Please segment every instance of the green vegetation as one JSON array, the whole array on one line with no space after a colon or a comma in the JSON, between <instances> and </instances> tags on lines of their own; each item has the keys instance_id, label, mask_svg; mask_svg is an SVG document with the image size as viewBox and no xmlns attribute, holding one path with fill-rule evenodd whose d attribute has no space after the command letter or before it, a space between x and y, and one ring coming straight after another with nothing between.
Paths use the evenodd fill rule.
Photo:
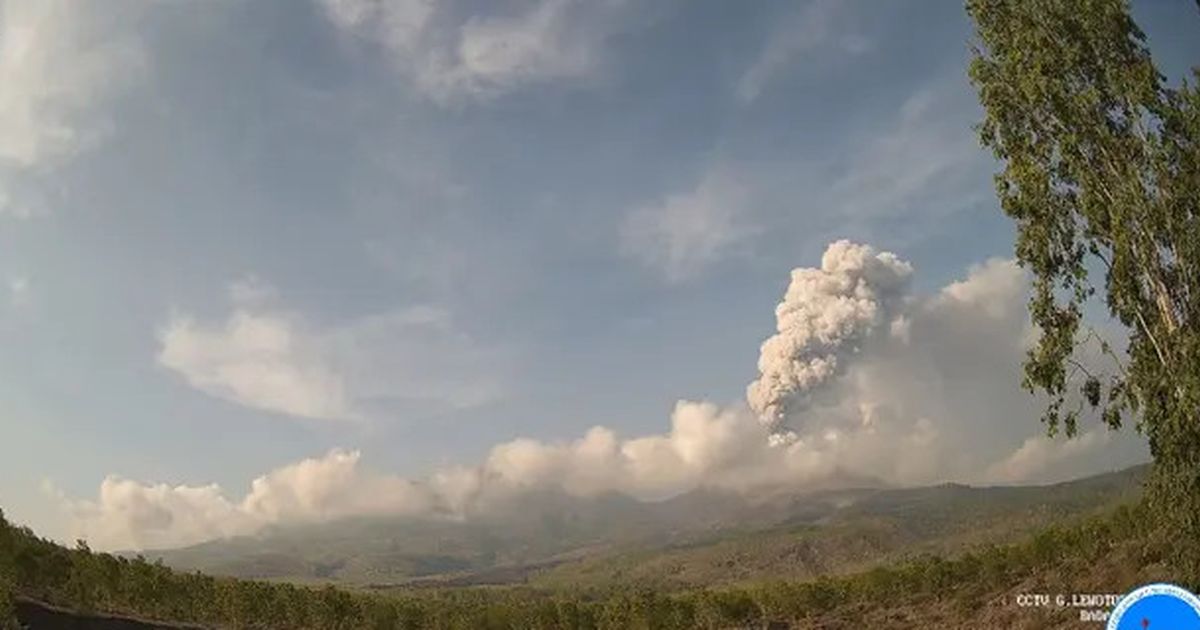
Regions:
<instances>
[{"instance_id":1,"label":"green vegetation","mask_svg":"<svg viewBox=\"0 0 1200 630\"><path fill-rule=\"evenodd\" d=\"M156 563L91 552L84 544L70 550L36 537L30 530L0 523L0 566L17 594L81 611L102 611L154 619L243 628L721 628L778 620L835 623L837 619L861 616L864 610L921 610L946 605L957 615L975 615L983 604L1021 582L1059 569L1078 578L1100 570L1106 562L1121 567L1153 567L1163 556L1161 548L1140 539L1145 515L1140 507L1126 507L1071 525L1052 526L1022 544L985 546L951 559L925 554L891 566L851 575L800 582L778 581L668 593L657 589L610 587L602 590L541 590L517 587L406 591L384 594L355 593L330 587L314 588L176 572ZM1129 577L1123 589L1143 578Z\"/></svg>"},{"instance_id":2,"label":"green vegetation","mask_svg":"<svg viewBox=\"0 0 1200 630\"><path fill-rule=\"evenodd\" d=\"M1171 89L1156 66L1125 0L969 0L967 5L981 43L969 71L987 115L979 128L981 140L1006 165L995 181L1002 208L1017 224L1016 257L1034 276L1034 294L1028 307L1041 335L1025 364L1025 386L1048 394L1050 401L1044 419L1051 434L1061 426L1072 435L1081 412L1090 407L1112 429L1131 419L1147 437L1155 464L1149 499L1155 519L1180 545L1176 563L1192 584L1200 586L1200 102L1200 71L1193 69L1194 81ZM1123 351L1092 330L1083 330L1084 310L1098 292L1109 313L1129 334ZM1088 353L1102 357L1108 368L1086 357Z\"/></svg>"}]
</instances>

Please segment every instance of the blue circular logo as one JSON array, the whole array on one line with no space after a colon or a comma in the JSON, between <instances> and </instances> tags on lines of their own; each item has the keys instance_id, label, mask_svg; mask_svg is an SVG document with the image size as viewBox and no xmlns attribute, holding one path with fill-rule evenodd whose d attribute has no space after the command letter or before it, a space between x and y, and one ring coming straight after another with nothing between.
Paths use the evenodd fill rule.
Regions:
<instances>
[{"instance_id":1,"label":"blue circular logo","mask_svg":"<svg viewBox=\"0 0 1200 630\"><path fill-rule=\"evenodd\" d=\"M1112 611L1108 621L1107 630L1200 630L1200 599L1194 594L1178 586L1162 583L1157 583L1140 587L1131 592L1119 601Z\"/></svg>"}]
</instances>

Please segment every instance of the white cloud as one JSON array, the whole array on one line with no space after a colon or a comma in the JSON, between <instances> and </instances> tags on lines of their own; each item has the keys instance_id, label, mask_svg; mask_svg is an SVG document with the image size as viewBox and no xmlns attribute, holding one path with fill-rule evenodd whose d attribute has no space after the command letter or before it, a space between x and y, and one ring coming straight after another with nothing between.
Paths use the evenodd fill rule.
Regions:
<instances>
[{"instance_id":1,"label":"white cloud","mask_svg":"<svg viewBox=\"0 0 1200 630\"><path fill-rule=\"evenodd\" d=\"M237 310L221 326L206 326L186 317L173 317L159 335L161 349L158 358L160 364L183 375L191 386L214 396L255 408L309 418L346 419L353 416L341 377L324 359L316 342L293 321L283 316Z\"/></svg>"},{"instance_id":2,"label":"white cloud","mask_svg":"<svg viewBox=\"0 0 1200 630\"><path fill-rule=\"evenodd\" d=\"M681 401L675 406L669 433L621 440L610 430L598 426L573 443L548 443L523 438L495 446L482 464L475 467L445 469L421 481L367 472L359 467L360 453L335 449L324 456L283 466L252 480L249 491L240 501L227 498L218 486L143 484L113 476L103 481L96 501L59 498L72 518L72 538L84 538L98 549L137 549L181 546L216 538L252 533L267 525L322 522L350 516L381 515L461 519L486 509L518 493L537 488L558 487L582 497L615 490L645 499L663 498L702 485L739 489L768 483L805 482L833 470L834 459L796 447L786 451L769 446L766 431L742 408L723 409L713 404Z\"/></svg>"},{"instance_id":3,"label":"white cloud","mask_svg":"<svg viewBox=\"0 0 1200 630\"><path fill-rule=\"evenodd\" d=\"M592 45L568 35L566 22L571 3L565 0L550 0L540 3L523 15L486 18L472 17L463 25L458 50L459 66L454 70L466 76L461 81L500 86L575 76L588 72L595 62Z\"/></svg>"},{"instance_id":4,"label":"white cloud","mask_svg":"<svg viewBox=\"0 0 1200 630\"><path fill-rule=\"evenodd\" d=\"M96 501L73 501L56 494L73 519L72 538L83 538L100 549L146 549L176 547L211 539L252 533L266 525L275 523L320 522L353 515L429 513L431 496L423 486L392 476L374 474L359 468L360 453L334 449L321 458L307 459L278 468L253 480L248 493L239 501L231 501L215 483L203 486L144 484L111 475L102 482Z\"/></svg>"},{"instance_id":5,"label":"white cloud","mask_svg":"<svg viewBox=\"0 0 1200 630\"><path fill-rule=\"evenodd\" d=\"M158 484L143 484L109 475L101 484L96 501L65 501L64 506L72 516L71 539L86 539L98 548L111 550L161 548L247 533L261 526L257 520L244 513L226 499L217 485L193 486Z\"/></svg>"},{"instance_id":6,"label":"white cloud","mask_svg":"<svg viewBox=\"0 0 1200 630\"><path fill-rule=\"evenodd\" d=\"M413 54L437 6L433 0L396 0L392 2L374 2L366 0L318 0L324 7L330 20L337 26L355 31L364 36L379 40L398 54Z\"/></svg>"},{"instance_id":7,"label":"white cloud","mask_svg":"<svg viewBox=\"0 0 1200 630\"><path fill-rule=\"evenodd\" d=\"M108 125L97 113L97 106L123 88L144 68L145 58L137 39L124 30L130 12L107 7L101 12L94 5L66 0L5 0L0 3L0 121L0 212L23 218L39 211L40 196L14 179L41 172L81 152L97 141Z\"/></svg>"},{"instance_id":8,"label":"white cloud","mask_svg":"<svg viewBox=\"0 0 1200 630\"><path fill-rule=\"evenodd\" d=\"M305 418L342 420L367 418L376 407L408 403L462 408L484 404L502 395L501 380L492 373L500 360L495 352L485 349L453 326L448 313L430 306L417 306L353 320L337 326L316 328L299 316L271 306L275 290L257 280L242 279L230 289L237 306L223 323L205 324L187 316L174 315L159 333L159 364L183 376L189 385L210 395L253 408Z\"/></svg>"},{"instance_id":9,"label":"white cloud","mask_svg":"<svg viewBox=\"0 0 1200 630\"><path fill-rule=\"evenodd\" d=\"M743 102L751 102L757 99L773 79L798 57L822 52L825 59L832 50L858 55L869 48L869 41L854 28L847 0L810 0L781 22L769 35L762 50L753 63L742 74L736 87L736 96Z\"/></svg>"},{"instance_id":10,"label":"white cloud","mask_svg":"<svg viewBox=\"0 0 1200 630\"><path fill-rule=\"evenodd\" d=\"M674 281L690 278L730 257L753 251L748 244L780 247L773 235L784 231L827 238L836 237L829 229L869 236L879 234L900 245L944 228L944 219L979 206L989 198L979 185L989 180L992 161L980 151L970 128L974 110L959 75L940 77L914 91L893 114L880 117L874 113L851 133L822 154L785 162L725 156L692 187L634 206L621 223L621 251Z\"/></svg>"},{"instance_id":11,"label":"white cloud","mask_svg":"<svg viewBox=\"0 0 1200 630\"><path fill-rule=\"evenodd\" d=\"M1031 436L1015 451L1001 461L996 462L989 467L986 476L990 479L1002 482L1024 481L1044 475L1055 467L1070 463L1084 456L1094 453L1109 443L1113 435L1100 428L1096 428L1070 438L1053 438L1043 435Z\"/></svg>"},{"instance_id":12,"label":"white cloud","mask_svg":"<svg viewBox=\"0 0 1200 630\"><path fill-rule=\"evenodd\" d=\"M659 272L668 282L680 282L691 278L735 252L737 247L755 234L756 230L748 221L746 192L732 175L710 170L691 191L668 195L660 201L635 208L627 214L621 226L621 251Z\"/></svg>"},{"instance_id":13,"label":"white cloud","mask_svg":"<svg viewBox=\"0 0 1200 630\"><path fill-rule=\"evenodd\" d=\"M931 307L943 309L968 306L979 309L991 319L996 320L1019 317L1019 313L1023 312L1024 303L1021 299L1027 291L1027 278L1014 261L1001 258L993 258L980 265L971 266L967 279L950 283L941 289L939 293L931 302Z\"/></svg>"},{"instance_id":14,"label":"white cloud","mask_svg":"<svg viewBox=\"0 0 1200 630\"><path fill-rule=\"evenodd\" d=\"M326 521L348 516L358 515L427 513L433 506L428 492L422 485L393 476L372 474L359 469L360 453L335 449L321 459L307 459L283 467L253 480L250 492L240 504L242 510L258 519L268 522Z\"/></svg>"},{"instance_id":15,"label":"white cloud","mask_svg":"<svg viewBox=\"0 0 1200 630\"><path fill-rule=\"evenodd\" d=\"M488 99L523 86L564 79L581 79L593 73L600 66L606 38L626 27L634 3L627 0L600 0L592 3L575 0L540 0L524 3L520 10L469 16L460 3L425 0L398 0L394 2L377 2L370 0L318 0L333 24L362 40L379 45L389 53L395 65L423 95L442 103L464 98Z\"/></svg>"},{"instance_id":16,"label":"white cloud","mask_svg":"<svg viewBox=\"0 0 1200 630\"><path fill-rule=\"evenodd\" d=\"M754 477L769 460L770 455L766 432L754 422L742 407L722 408L712 403L679 401L671 414L670 430L666 433L621 440L612 430L595 426L577 441L566 443L548 443L527 439L517 440L494 447L482 467L483 477L508 488L558 486L574 494L587 496L610 491L619 491L644 499L662 498L702 485L737 487L747 478Z\"/></svg>"},{"instance_id":17,"label":"white cloud","mask_svg":"<svg viewBox=\"0 0 1200 630\"><path fill-rule=\"evenodd\" d=\"M833 352L838 369L783 391L781 401L796 391L805 393L805 405L780 405L777 422L759 422L765 408L752 392L750 406L678 401L666 432L625 438L604 427L594 427L577 440L552 442L525 438L499 444L477 466L442 469L421 480L362 471L358 453L338 450L274 470L253 481L243 499L229 499L215 486L164 486L110 478L102 484L97 501L64 501L74 516L76 530L103 548L176 545L260 529L264 525L320 521L365 514L437 518L469 518L532 488L557 488L581 497L614 490L650 501L705 486L741 491L775 486L793 490L821 485L841 476L868 477L903 486L951 480L980 483L1044 481L1132 464L1146 459L1145 441L1129 433L1112 434L1097 425L1073 440L1049 440L1037 420L1040 402L1019 388L1020 364L1032 330L1024 306L1029 280L1012 261L996 259L972 268L967 276L928 296L911 293L907 278L912 269L896 256L851 242L832 243L817 269L799 269L779 311L782 337L799 369L819 354ZM444 317L434 309L418 309L397 318L445 326ZM787 357L771 355L764 371L771 373Z\"/></svg>"}]
</instances>

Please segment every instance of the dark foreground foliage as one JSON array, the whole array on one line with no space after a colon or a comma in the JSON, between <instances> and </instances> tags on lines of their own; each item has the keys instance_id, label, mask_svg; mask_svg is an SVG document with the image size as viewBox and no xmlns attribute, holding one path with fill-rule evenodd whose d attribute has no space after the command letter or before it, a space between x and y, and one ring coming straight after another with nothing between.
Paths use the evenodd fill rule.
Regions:
<instances>
[{"instance_id":1,"label":"dark foreground foliage","mask_svg":"<svg viewBox=\"0 0 1200 630\"><path fill-rule=\"evenodd\" d=\"M1154 62L1146 36L1133 19L1129 0L968 0L967 9L978 36L970 72L986 116L979 125L980 139L1005 167L994 179L1000 206L1017 225L1016 258L1033 275L1033 294L1028 308L1039 335L1025 362L1025 387L1045 394L1049 402L1044 419L1051 435L1062 427L1070 436L1089 407L1109 428L1131 423L1147 438L1154 465L1148 499L1158 525L1176 537L1172 565L1191 585L1200 585L1200 67L1194 67L1188 80L1171 87ZM1101 304L1126 331L1110 338L1087 325L1086 311Z\"/></svg>"},{"instance_id":2,"label":"dark foreground foliage","mask_svg":"<svg viewBox=\"0 0 1200 630\"><path fill-rule=\"evenodd\" d=\"M388 595L356 593L331 587L317 588L179 573L159 564L92 552L83 544L71 550L39 538L27 529L12 526L0 519L0 607L10 613L13 594L77 610L124 614L143 618L235 628L424 628L466 629L511 628L709 628L758 627L770 621L801 623L844 609L912 604L924 601L954 601L967 608L979 605L981 598L1021 581L1028 575L1069 561L1086 564L1141 536L1141 508L1121 507L1113 513L1077 524L1054 527L1019 545L985 547L952 559L921 555L904 563L859 574L799 583L771 582L734 588L667 593L657 591L555 592L516 588L404 592Z\"/></svg>"}]
</instances>

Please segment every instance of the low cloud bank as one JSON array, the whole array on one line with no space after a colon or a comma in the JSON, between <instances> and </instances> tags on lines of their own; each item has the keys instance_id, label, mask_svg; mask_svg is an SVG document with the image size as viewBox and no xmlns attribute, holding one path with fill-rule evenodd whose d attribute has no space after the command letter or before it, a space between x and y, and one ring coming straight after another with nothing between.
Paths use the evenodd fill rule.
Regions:
<instances>
[{"instance_id":1,"label":"low cloud bank","mask_svg":"<svg viewBox=\"0 0 1200 630\"><path fill-rule=\"evenodd\" d=\"M289 464L258 477L240 500L230 499L220 487L144 484L110 475L94 500L64 499L77 535L104 549L172 547L257 531L267 525L326 521L357 515L387 515L418 518L469 518L521 492L552 487L580 497L616 490L649 501L704 487L744 491L768 486L803 487L840 475L873 477L894 484L923 484L951 480L980 483L1045 481L1121 467L1145 459L1144 443L1131 433L1110 434L1096 427L1071 440L1045 438L1037 421L1040 402L1020 389L1020 362L1033 336L1025 309L1028 280L1012 261L995 259L971 269L965 278L924 297L911 292L912 266L893 254L843 240L830 245L817 268L796 269L777 313L777 332L763 344L758 377L748 387L746 403L677 402L665 433L626 438L605 427L594 427L574 441L552 442L523 438L496 445L480 465L442 469L421 480L366 470L357 451L335 449L320 457Z\"/></svg>"}]
</instances>

